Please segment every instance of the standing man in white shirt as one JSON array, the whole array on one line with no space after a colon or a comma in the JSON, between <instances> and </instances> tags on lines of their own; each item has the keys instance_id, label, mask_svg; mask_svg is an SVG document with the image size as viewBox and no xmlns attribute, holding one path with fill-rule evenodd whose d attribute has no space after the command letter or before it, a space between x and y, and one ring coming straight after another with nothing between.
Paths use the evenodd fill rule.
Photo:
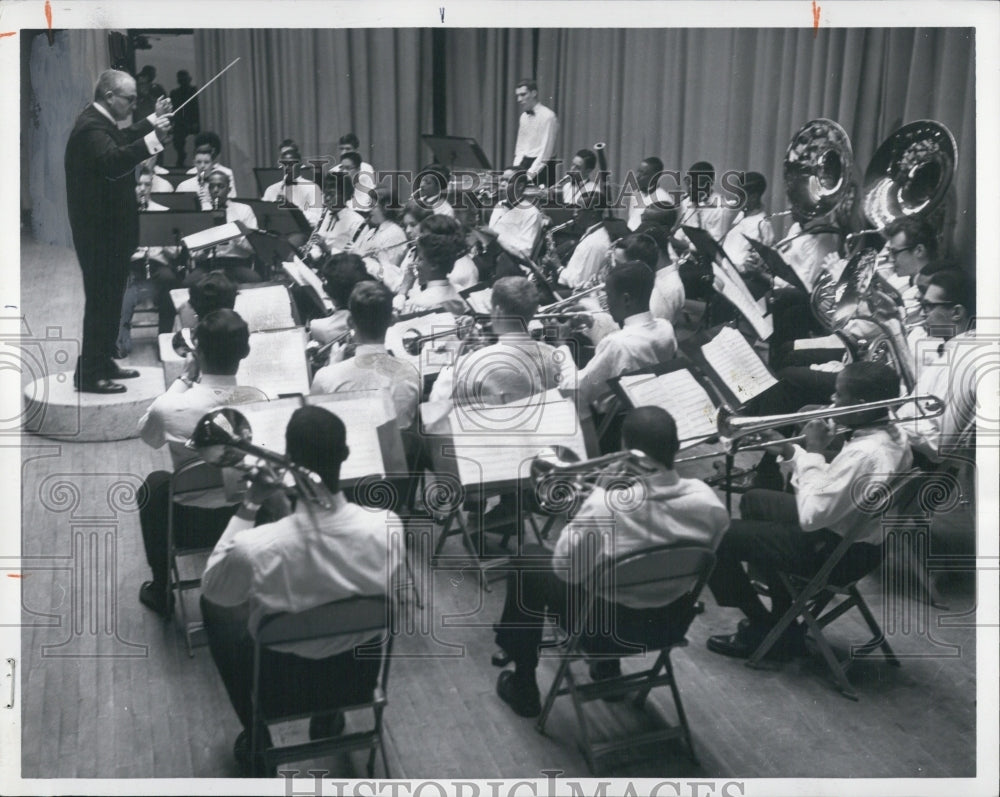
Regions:
<instances>
[{"instance_id":1,"label":"standing man in white shirt","mask_svg":"<svg viewBox=\"0 0 1000 797\"><path fill-rule=\"evenodd\" d=\"M518 82L515 89L515 95L520 112L513 162L514 168L526 170L529 179L540 185L552 185L555 181L555 164L551 159L554 153L558 128L558 119L553 111L539 102L537 84L534 80L525 79Z\"/></svg>"}]
</instances>

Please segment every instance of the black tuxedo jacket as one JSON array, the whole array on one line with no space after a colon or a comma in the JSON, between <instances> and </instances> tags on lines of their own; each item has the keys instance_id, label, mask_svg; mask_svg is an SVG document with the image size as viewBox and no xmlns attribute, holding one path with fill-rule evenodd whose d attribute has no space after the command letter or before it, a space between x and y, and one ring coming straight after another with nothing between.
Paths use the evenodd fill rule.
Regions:
<instances>
[{"instance_id":1,"label":"black tuxedo jacket","mask_svg":"<svg viewBox=\"0 0 1000 797\"><path fill-rule=\"evenodd\" d=\"M138 217L134 168L150 155L143 137L154 129L146 118L125 129L120 129L92 105L79 115L68 141L65 156L66 183L69 217L75 246L78 252L99 249L131 253L138 245Z\"/></svg>"}]
</instances>

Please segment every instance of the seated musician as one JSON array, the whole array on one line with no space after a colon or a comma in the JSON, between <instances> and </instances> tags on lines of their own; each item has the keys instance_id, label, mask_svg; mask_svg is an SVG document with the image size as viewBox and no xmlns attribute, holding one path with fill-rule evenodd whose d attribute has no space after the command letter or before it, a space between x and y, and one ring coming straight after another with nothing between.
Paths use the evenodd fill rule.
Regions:
<instances>
[{"instance_id":1,"label":"seated musician","mask_svg":"<svg viewBox=\"0 0 1000 797\"><path fill-rule=\"evenodd\" d=\"M439 163L433 163L423 168L418 177L417 190L413 193L412 200L433 214L454 217L455 213L453 208L447 199L447 188L450 177L448 169Z\"/></svg>"},{"instance_id":2,"label":"seated musician","mask_svg":"<svg viewBox=\"0 0 1000 797\"><path fill-rule=\"evenodd\" d=\"M317 222L322 204L322 192L317 184L303 176L304 165L298 144L293 139L285 139L281 142L278 165L286 171L283 179L267 187L262 196L263 201L276 202L281 206L291 205L300 208L313 225Z\"/></svg>"},{"instance_id":3,"label":"seated musician","mask_svg":"<svg viewBox=\"0 0 1000 797\"><path fill-rule=\"evenodd\" d=\"M421 394L421 378L413 365L407 359L394 357L385 348L386 331L392 322L392 295L384 285L368 280L357 283L350 294L348 323L354 334L353 344L350 348L346 345L335 346L331 352L329 364L316 373L311 388L312 394L321 394L386 388L392 396L399 428L403 430L412 427Z\"/></svg>"},{"instance_id":4,"label":"seated musician","mask_svg":"<svg viewBox=\"0 0 1000 797\"><path fill-rule=\"evenodd\" d=\"M596 181L592 177L597 164L597 156L591 149L581 149L576 152L571 161L570 167L565 176L569 178L561 188L561 202L568 206L579 205L584 196L598 190Z\"/></svg>"},{"instance_id":5,"label":"seated musician","mask_svg":"<svg viewBox=\"0 0 1000 797\"><path fill-rule=\"evenodd\" d=\"M188 172L196 175L180 182L175 189L177 193L191 193L197 195L199 204L201 210L212 210L212 203L208 188L208 176L213 167L212 147L206 143L196 147L193 159L194 166Z\"/></svg>"},{"instance_id":6,"label":"seated musician","mask_svg":"<svg viewBox=\"0 0 1000 797\"><path fill-rule=\"evenodd\" d=\"M371 279L363 261L357 254L342 252L329 257L321 272L325 291L335 308L332 314L326 317L313 319L309 325L309 339L323 345L330 343L344 336L349 331L349 300L354 287L360 282Z\"/></svg>"},{"instance_id":7,"label":"seated musician","mask_svg":"<svg viewBox=\"0 0 1000 797\"><path fill-rule=\"evenodd\" d=\"M538 208L523 196L528 183L527 172L508 169L503 174L500 181L500 202L490 216L489 226L497 236L497 243L503 251L498 259L496 276L519 276L523 273L519 263L530 257L541 232L542 226L542 215Z\"/></svg>"},{"instance_id":8,"label":"seated musician","mask_svg":"<svg viewBox=\"0 0 1000 797\"><path fill-rule=\"evenodd\" d=\"M850 560L875 566L881 554L881 516L859 510L856 487L865 479L875 477L887 480L913 466L907 434L893 425L886 409L864 410L835 419L852 431L840 452L828 464L823 454L834 438L827 422L812 420L805 427L806 447L778 441L773 449L792 465L795 494L769 490L749 490L741 500L741 520L734 520L717 551L717 565L708 583L720 606L740 608L746 618L732 634L709 637L708 648L715 653L747 659L793 602L776 573L784 571L808 577L814 575L843 537L863 526L847 556ZM840 407L895 398L899 395L899 376L886 365L860 361L846 366L836 379L834 406ZM784 658L804 653L804 627L793 624L772 650L773 657ZM758 573L770 589L771 609L764 606L742 565L744 561ZM773 441L781 437L774 429L762 433Z\"/></svg>"},{"instance_id":9,"label":"seated musician","mask_svg":"<svg viewBox=\"0 0 1000 797\"><path fill-rule=\"evenodd\" d=\"M154 193L174 193L174 187L170 181L160 175L168 171L164 168L156 165L157 156L153 156L144 161L141 167L141 171L148 171L151 176L151 185L150 190Z\"/></svg>"},{"instance_id":10,"label":"seated musician","mask_svg":"<svg viewBox=\"0 0 1000 797\"><path fill-rule=\"evenodd\" d=\"M145 298L151 298L158 310L158 332L171 332L175 311L168 292L180 285L176 265L180 254L175 247L139 247L133 255L130 265L130 272L123 300L116 355L128 356L131 351L131 323L136 306ZM149 199L154 175L144 165L139 174L136 185L136 194L140 212L166 212L166 207Z\"/></svg>"},{"instance_id":11,"label":"seated musician","mask_svg":"<svg viewBox=\"0 0 1000 797\"><path fill-rule=\"evenodd\" d=\"M324 209L313 235L319 237L321 244L320 248L326 251L335 253L347 250L360 234L365 219L348 205L354 194L354 185L349 175L338 170L332 170L327 175L323 186L324 198ZM310 253L314 259L318 259L315 253Z\"/></svg>"},{"instance_id":12,"label":"seated musician","mask_svg":"<svg viewBox=\"0 0 1000 797\"><path fill-rule=\"evenodd\" d=\"M892 262L894 276L887 278L891 285L898 290L907 304L916 300L918 291L917 277L922 272L931 274L945 266L938 257L938 238L935 229L929 222L907 217L902 217L892 222L882 231L887 243L882 251Z\"/></svg>"},{"instance_id":13,"label":"seated musician","mask_svg":"<svg viewBox=\"0 0 1000 797\"><path fill-rule=\"evenodd\" d=\"M582 195L579 199L579 205L573 216L577 227L584 231L564 268L559 273L557 279L558 283L573 290L579 290L588 286L598 278L608 262L608 255L612 242L608 225L605 218L607 205L606 198L597 191Z\"/></svg>"},{"instance_id":14,"label":"seated musician","mask_svg":"<svg viewBox=\"0 0 1000 797\"><path fill-rule=\"evenodd\" d=\"M369 272L374 278L385 283L389 290L394 292L401 284L403 277L401 265L406 254L407 236L399 222L400 212L396 198L389 188L381 187L375 191L375 200L365 228L352 250L364 259Z\"/></svg>"},{"instance_id":15,"label":"seated musician","mask_svg":"<svg viewBox=\"0 0 1000 797\"><path fill-rule=\"evenodd\" d=\"M650 302L650 312L656 318L661 318L675 325L680 318L686 298L684 286L676 266L670 260L669 250L670 244L669 228L662 224L644 222L638 232L616 242L613 252L614 262L619 263L637 260L645 263L655 270L655 280ZM644 219L653 216L658 207L654 204L644 212Z\"/></svg>"},{"instance_id":16,"label":"seated musician","mask_svg":"<svg viewBox=\"0 0 1000 797\"><path fill-rule=\"evenodd\" d=\"M491 325L498 342L460 357L453 366L445 367L439 374L430 394L430 401L451 400L456 404L485 406L510 403L557 387L561 380L560 367L555 347L533 340L528 333L528 325L538 310L538 292L529 280L523 277L502 277L494 283L491 295Z\"/></svg>"},{"instance_id":17,"label":"seated musician","mask_svg":"<svg viewBox=\"0 0 1000 797\"><path fill-rule=\"evenodd\" d=\"M930 418L920 417L920 408L912 402L897 409L896 416L901 419L913 418L913 422L902 425L914 450L927 459L936 462L951 449L969 444L969 436L975 421L975 369L957 355L957 347L975 342L975 331L972 327L975 315L975 283L963 270L947 269L933 273L920 302L920 309L928 336L942 341L935 351L928 346L917 360L914 396L933 395L944 401L945 414Z\"/></svg>"},{"instance_id":18,"label":"seated musician","mask_svg":"<svg viewBox=\"0 0 1000 797\"><path fill-rule=\"evenodd\" d=\"M252 268L254 251L244 235L213 247L196 255L194 259L197 264L185 280L185 285L191 286L207 271L222 268L235 283L253 283L262 281L262 277ZM258 229L256 217L250 206L229 200L230 192L229 176L223 171L212 171L208 177L208 187L212 206L218 212L224 213L225 223L238 222L251 229Z\"/></svg>"},{"instance_id":19,"label":"seated musician","mask_svg":"<svg viewBox=\"0 0 1000 797\"><path fill-rule=\"evenodd\" d=\"M629 230L636 231L642 223L643 211L655 202L671 204L672 200L670 193L658 185L660 179L664 171L663 161L659 158L652 155L643 159L634 175L638 191L630 193L626 199L627 226Z\"/></svg>"},{"instance_id":20,"label":"seated musician","mask_svg":"<svg viewBox=\"0 0 1000 797\"><path fill-rule=\"evenodd\" d=\"M639 261L630 261L613 267L605 282L609 313L621 329L601 339L590 362L578 374L578 408L583 414L596 405L600 412L603 408L603 403L612 393L606 381L624 373L669 361L675 357L677 346L671 322L653 317L650 312L650 300L655 282L654 272L647 264Z\"/></svg>"},{"instance_id":21,"label":"seated musician","mask_svg":"<svg viewBox=\"0 0 1000 797\"><path fill-rule=\"evenodd\" d=\"M338 156L341 156L348 152L362 152L359 138L352 131L341 136L338 140ZM374 167L369 163L361 161L359 172L366 173L374 179L375 173Z\"/></svg>"},{"instance_id":22,"label":"seated musician","mask_svg":"<svg viewBox=\"0 0 1000 797\"><path fill-rule=\"evenodd\" d=\"M208 172L217 169L226 173L229 177L232 194L238 196L234 174L232 169L219 163L219 158L221 154L222 144L220 137L214 131L206 131L197 135L194 141L195 151L207 151L210 157L210 161L204 171ZM195 175L201 172L195 160L195 165L188 169L188 174ZM201 147L207 147L207 150L200 150ZM178 191L183 190L178 187Z\"/></svg>"},{"instance_id":23,"label":"seated musician","mask_svg":"<svg viewBox=\"0 0 1000 797\"><path fill-rule=\"evenodd\" d=\"M234 309L237 292L237 285L231 281L221 269L207 273L188 289L188 300L178 308L173 331L177 332L182 329L194 329L200 318L217 309Z\"/></svg>"},{"instance_id":24,"label":"seated musician","mask_svg":"<svg viewBox=\"0 0 1000 797\"><path fill-rule=\"evenodd\" d=\"M563 628L570 629L579 622L578 611L587 605L587 579L597 561L651 546L679 542L715 548L729 524L729 517L713 491L701 480L680 478L673 466L679 445L674 418L662 408L648 406L631 410L623 423L621 447L640 451L652 460L657 469L642 475L641 503L613 496L600 482L570 522L562 530L552 553L539 546L525 546L522 561L533 566L509 574L506 598L500 622L495 625L496 641L503 652L493 658L498 665L512 659L516 670L502 672L497 681L497 693L519 716L534 717L540 713L540 696L535 677L545 614L556 617ZM670 591L651 594L649 588L633 587L616 591L615 604L598 609L597 616L614 618L613 637L620 643L648 636L649 627L678 628L683 635L694 611L688 604L682 610L670 604L681 596ZM592 680L620 675L619 661L603 657L590 663ZM603 642L608 654L616 653L609 640L593 638L594 648Z\"/></svg>"},{"instance_id":25,"label":"seated musician","mask_svg":"<svg viewBox=\"0 0 1000 797\"><path fill-rule=\"evenodd\" d=\"M430 215L419 224L416 237L416 277L414 278L411 270L409 279L404 280L403 289L411 286L401 309L401 314L405 315L430 310L441 310L458 315L466 311L467 305L450 281L450 276L458 261L467 257L467 247L461 227L454 218L442 215Z\"/></svg>"},{"instance_id":26,"label":"seated musician","mask_svg":"<svg viewBox=\"0 0 1000 797\"><path fill-rule=\"evenodd\" d=\"M154 400L138 423L139 437L153 449L168 444L174 470L197 458L198 454L184 446L201 417L210 410L226 403L237 386L236 375L241 360L249 354L249 330L242 318L231 310L220 309L203 315L193 334L195 348L191 367L169 386L165 393ZM168 593L168 573L167 526L170 472L156 471L146 477L143 490L147 500L140 502L139 516L147 562L153 579L142 584L139 597L143 605L165 617L171 614L173 599ZM174 522L178 543L187 547L202 547L214 544L233 511L220 488L178 498L174 510Z\"/></svg>"},{"instance_id":27,"label":"seated musician","mask_svg":"<svg viewBox=\"0 0 1000 797\"><path fill-rule=\"evenodd\" d=\"M762 174L755 172L743 173L740 185L746 198L732 227L721 243L726 254L733 265L740 272L744 274L756 258L751 256L754 251L746 238L751 238L769 246L773 245L775 238L773 226L766 216L762 198L767 186L766 178Z\"/></svg>"},{"instance_id":28,"label":"seated musician","mask_svg":"<svg viewBox=\"0 0 1000 797\"><path fill-rule=\"evenodd\" d=\"M717 242L721 243L728 233L739 211L715 190L715 170L711 163L700 161L691 166L685 178L686 192L679 202L679 227L674 240L682 248L690 243L681 227L686 226L703 229Z\"/></svg>"},{"instance_id":29,"label":"seated musician","mask_svg":"<svg viewBox=\"0 0 1000 797\"><path fill-rule=\"evenodd\" d=\"M212 657L243 729L233 751L244 774L261 774L249 755L252 716L253 636L263 617L280 612L298 613L330 602L354 597L386 595L390 587L389 528L398 523L390 512L378 512L347 502L339 487L341 465L350 456L344 422L323 407L307 406L295 410L286 427L286 454L292 462L319 475L333 505L325 509L301 497L293 513L275 522L253 527L260 505L280 489L263 469L253 480L244 501L230 521L210 556L202 581L202 612ZM333 708L371 700L380 665L378 657L358 657L355 647L378 639L380 635L361 634L337 638L297 642L263 651L262 663L273 677L261 684L265 702L287 712ZM336 735L343 727L343 714L310 723L311 739ZM266 727L259 729L268 747L271 741Z\"/></svg>"},{"instance_id":30,"label":"seated musician","mask_svg":"<svg viewBox=\"0 0 1000 797\"><path fill-rule=\"evenodd\" d=\"M355 188L349 207L362 214L367 214L371 209L374 202L373 193L376 186L371 175L361 171L362 157L358 152L354 151L342 152L340 156L339 170L349 176Z\"/></svg>"}]
</instances>

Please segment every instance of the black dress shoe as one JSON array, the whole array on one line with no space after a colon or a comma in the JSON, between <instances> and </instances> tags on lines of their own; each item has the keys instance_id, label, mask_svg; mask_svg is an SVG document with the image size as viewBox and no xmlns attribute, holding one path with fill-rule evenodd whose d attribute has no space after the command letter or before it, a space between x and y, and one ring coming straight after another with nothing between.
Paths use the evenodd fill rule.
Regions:
<instances>
[{"instance_id":1,"label":"black dress shoe","mask_svg":"<svg viewBox=\"0 0 1000 797\"><path fill-rule=\"evenodd\" d=\"M89 380L76 384L77 391L82 392L104 394L114 394L123 393L127 390L126 386L117 383L105 378Z\"/></svg>"},{"instance_id":2,"label":"black dress shoe","mask_svg":"<svg viewBox=\"0 0 1000 797\"><path fill-rule=\"evenodd\" d=\"M735 658L748 659L760 645L769 632L768 627L754 626L745 620L739 624L736 634L710 636L707 642L708 649L713 652ZM806 652L803 629L800 625L790 627L771 647L764 658L776 661L786 661L796 656L804 656Z\"/></svg>"},{"instance_id":3,"label":"black dress shoe","mask_svg":"<svg viewBox=\"0 0 1000 797\"><path fill-rule=\"evenodd\" d=\"M138 378L140 375L139 371L135 369L128 369L122 368L116 364L113 364L114 368L109 370L107 374L107 379L129 379Z\"/></svg>"},{"instance_id":4,"label":"black dress shoe","mask_svg":"<svg viewBox=\"0 0 1000 797\"><path fill-rule=\"evenodd\" d=\"M500 673L496 687L497 695L511 707L514 712L520 716L533 719L541 714L540 694L534 679L522 679L517 677L514 672L507 670Z\"/></svg>"},{"instance_id":5,"label":"black dress shoe","mask_svg":"<svg viewBox=\"0 0 1000 797\"><path fill-rule=\"evenodd\" d=\"M169 595L165 589L151 581L146 581L141 586L139 596L140 603L147 607L165 619L169 619L172 614L174 602L173 595Z\"/></svg>"}]
</instances>

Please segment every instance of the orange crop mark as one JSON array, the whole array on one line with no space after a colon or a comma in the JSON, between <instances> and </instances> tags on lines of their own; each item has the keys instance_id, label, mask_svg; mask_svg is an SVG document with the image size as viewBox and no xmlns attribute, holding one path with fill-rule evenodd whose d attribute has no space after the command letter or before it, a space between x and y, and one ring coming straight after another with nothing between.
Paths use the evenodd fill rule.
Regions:
<instances>
[{"instance_id":1,"label":"orange crop mark","mask_svg":"<svg viewBox=\"0 0 1000 797\"><path fill-rule=\"evenodd\" d=\"M820 22L820 16L821 8L816 2L816 0L812 0L813 25L814 29L814 39L818 33L818 29Z\"/></svg>"},{"instance_id":2,"label":"orange crop mark","mask_svg":"<svg viewBox=\"0 0 1000 797\"><path fill-rule=\"evenodd\" d=\"M0 38L2 38L16 35L17 31L11 31L7 32L0 32Z\"/></svg>"},{"instance_id":3,"label":"orange crop mark","mask_svg":"<svg viewBox=\"0 0 1000 797\"><path fill-rule=\"evenodd\" d=\"M17 579L24 578L26 574L20 574L10 573L6 575L10 578L15 578Z\"/></svg>"},{"instance_id":4,"label":"orange crop mark","mask_svg":"<svg viewBox=\"0 0 1000 797\"><path fill-rule=\"evenodd\" d=\"M48 30L47 35L48 43L50 47L54 44L54 35L52 29L52 12L50 2L50 0L46 0L44 7L44 13L46 18Z\"/></svg>"}]
</instances>

